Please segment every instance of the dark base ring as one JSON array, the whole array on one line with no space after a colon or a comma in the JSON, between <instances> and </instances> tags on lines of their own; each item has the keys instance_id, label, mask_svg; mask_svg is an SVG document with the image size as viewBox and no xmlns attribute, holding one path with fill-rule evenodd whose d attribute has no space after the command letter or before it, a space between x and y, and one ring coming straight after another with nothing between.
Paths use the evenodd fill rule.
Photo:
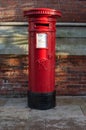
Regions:
<instances>
[{"instance_id":1,"label":"dark base ring","mask_svg":"<svg viewBox=\"0 0 86 130\"><path fill-rule=\"evenodd\" d=\"M56 91L49 93L34 93L30 91L28 93L28 107L32 108L33 109L46 110L52 108L56 106L56 97L55 99L56 95Z\"/></svg>"}]
</instances>

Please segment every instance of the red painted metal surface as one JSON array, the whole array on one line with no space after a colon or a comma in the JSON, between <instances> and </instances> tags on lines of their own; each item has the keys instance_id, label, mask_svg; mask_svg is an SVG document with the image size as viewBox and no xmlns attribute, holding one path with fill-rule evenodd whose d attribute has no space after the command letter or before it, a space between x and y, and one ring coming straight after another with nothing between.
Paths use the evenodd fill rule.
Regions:
<instances>
[{"instance_id":1,"label":"red painted metal surface","mask_svg":"<svg viewBox=\"0 0 86 130\"><path fill-rule=\"evenodd\" d=\"M28 17L29 27L29 91L36 93L46 93L53 92L55 89L55 36L56 28L55 26L56 22L56 18L61 16L61 13L62 12L51 9L45 8L35 8L37 9L32 9L24 12L24 15Z\"/></svg>"}]
</instances>

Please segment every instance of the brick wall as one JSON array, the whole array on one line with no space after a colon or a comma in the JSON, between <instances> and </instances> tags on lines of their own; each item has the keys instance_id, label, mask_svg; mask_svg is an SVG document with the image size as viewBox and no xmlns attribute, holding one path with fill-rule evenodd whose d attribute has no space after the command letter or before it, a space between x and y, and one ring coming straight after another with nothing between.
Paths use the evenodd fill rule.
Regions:
<instances>
[{"instance_id":1,"label":"brick wall","mask_svg":"<svg viewBox=\"0 0 86 130\"><path fill-rule=\"evenodd\" d=\"M60 55L56 55L56 65L55 74L56 72L55 80L56 82L55 81L57 95L86 95L86 56L76 56ZM27 94L28 82L28 56L26 55L0 55L0 91L0 95L7 96L5 97L10 96L15 97L24 96Z\"/></svg>"},{"instance_id":2,"label":"brick wall","mask_svg":"<svg viewBox=\"0 0 86 130\"><path fill-rule=\"evenodd\" d=\"M26 21L26 20L23 16L23 10L24 10L37 7L46 7L56 9L58 9L62 11L63 15L61 19L58 21L65 22L86 22L86 0L0 0L0 22L11 21Z\"/></svg>"},{"instance_id":3,"label":"brick wall","mask_svg":"<svg viewBox=\"0 0 86 130\"><path fill-rule=\"evenodd\" d=\"M56 27L56 71L56 77L55 75L56 87L57 95L86 95L86 27L85 29L86 25L85 23L80 24L78 23L58 23ZM14 25L11 23L2 23L0 27L0 95L16 97L21 96L23 96L27 94L28 82L28 41L27 24L25 25L18 25Z\"/></svg>"},{"instance_id":4,"label":"brick wall","mask_svg":"<svg viewBox=\"0 0 86 130\"><path fill-rule=\"evenodd\" d=\"M69 56L59 55L57 56L56 65L56 85L57 95L86 95L86 56L73 56L75 55L71 56L73 55Z\"/></svg>"},{"instance_id":5,"label":"brick wall","mask_svg":"<svg viewBox=\"0 0 86 130\"><path fill-rule=\"evenodd\" d=\"M15 97L17 96L21 96L19 95L24 96L27 92L28 76L28 64L27 55L9 55L5 54L7 55L0 55L0 95L9 96Z\"/></svg>"}]
</instances>

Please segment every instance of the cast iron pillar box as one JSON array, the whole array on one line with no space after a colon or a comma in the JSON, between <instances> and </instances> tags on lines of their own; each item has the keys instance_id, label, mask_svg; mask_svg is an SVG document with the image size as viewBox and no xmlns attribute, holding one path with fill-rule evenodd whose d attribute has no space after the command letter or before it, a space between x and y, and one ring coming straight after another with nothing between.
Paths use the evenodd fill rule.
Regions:
<instances>
[{"instance_id":1,"label":"cast iron pillar box","mask_svg":"<svg viewBox=\"0 0 86 130\"><path fill-rule=\"evenodd\" d=\"M56 104L55 97L55 39L56 25L55 27L56 22L56 18L61 16L61 12L53 9L45 8L35 8L30 10L24 11L24 16L28 17L29 27L29 78L28 97L28 106L31 108L43 110L49 109L55 107L55 102Z\"/></svg>"}]
</instances>

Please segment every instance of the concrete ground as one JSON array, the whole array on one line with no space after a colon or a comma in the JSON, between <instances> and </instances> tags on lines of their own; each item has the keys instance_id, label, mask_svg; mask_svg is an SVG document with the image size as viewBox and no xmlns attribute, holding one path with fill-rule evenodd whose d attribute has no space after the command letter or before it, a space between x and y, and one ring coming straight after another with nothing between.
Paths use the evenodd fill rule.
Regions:
<instances>
[{"instance_id":1,"label":"concrete ground","mask_svg":"<svg viewBox=\"0 0 86 130\"><path fill-rule=\"evenodd\" d=\"M0 98L0 130L86 130L86 96L77 97L69 96L61 96L57 97L57 104L55 108L54 109L46 110L35 110L28 108L27 107L27 98Z\"/></svg>"}]
</instances>

